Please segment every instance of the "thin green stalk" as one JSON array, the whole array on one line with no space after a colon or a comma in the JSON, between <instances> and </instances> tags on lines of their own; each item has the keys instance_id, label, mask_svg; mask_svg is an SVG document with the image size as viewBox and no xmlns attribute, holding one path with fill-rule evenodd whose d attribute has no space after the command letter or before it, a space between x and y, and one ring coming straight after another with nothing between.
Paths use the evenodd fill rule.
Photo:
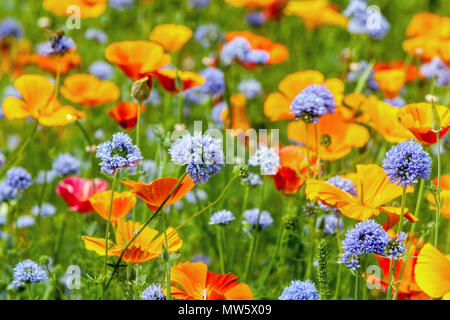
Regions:
<instances>
[{"instance_id":1,"label":"thin green stalk","mask_svg":"<svg viewBox=\"0 0 450 320\"><path fill-rule=\"evenodd\" d=\"M439 235L438 231L439 229L440 209L441 204L440 191L440 180L441 172L440 153L440 149L439 132L436 132L437 144L437 153L438 153L437 157L438 175L438 179L436 193L436 211L435 228L435 232L434 245L437 249L438 245L438 241Z\"/></svg>"},{"instance_id":2,"label":"thin green stalk","mask_svg":"<svg viewBox=\"0 0 450 320\"><path fill-rule=\"evenodd\" d=\"M316 160L315 158L316 163L316 167L314 175L314 177L315 179L318 174L319 170L319 150L320 144L318 130L318 126L315 122L314 126L315 134L315 140L316 156Z\"/></svg>"},{"instance_id":3,"label":"thin green stalk","mask_svg":"<svg viewBox=\"0 0 450 320\"><path fill-rule=\"evenodd\" d=\"M105 297L105 289L107 274L108 252L110 232L110 222L114 199L114 193L117 180L117 173L116 173L113 178L112 186L111 191L110 204L107 222L106 225L105 240L105 249L104 270L104 278L103 282L102 299L106 298Z\"/></svg>"},{"instance_id":4,"label":"thin green stalk","mask_svg":"<svg viewBox=\"0 0 450 320\"><path fill-rule=\"evenodd\" d=\"M354 300L358 300L359 290L359 274L357 271L355 274L355 287L354 296Z\"/></svg>"},{"instance_id":5,"label":"thin green stalk","mask_svg":"<svg viewBox=\"0 0 450 320\"><path fill-rule=\"evenodd\" d=\"M219 253L220 267L221 272L223 275L226 271L225 264L225 257L223 240L223 236L224 226L220 225L218 225L217 228L217 241Z\"/></svg>"},{"instance_id":6,"label":"thin green stalk","mask_svg":"<svg viewBox=\"0 0 450 320\"><path fill-rule=\"evenodd\" d=\"M306 147L307 157L308 173L307 172L308 179L311 175L310 158L309 141L309 134L308 125L305 121L305 141Z\"/></svg>"},{"instance_id":7,"label":"thin green stalk","mask_svg":"<svg viewBox=\"0 0 450 320\"><path fill-rule=\"evenodd\" d=\"M367 276L368 260L368 254L365 255L364 272L364 285L363 296L363 300L367 300L368 294Z\"/></svg>"},{"instance_id":8,"label":"thin green stalk","mask_svg":"<svg viewBox=\"0 0 450 320\"><path fill-rule=\"evenodd\" d=\"M398 223L397 232L398 235L402 230L403 219L405 207L406 201L406 186L404 186L402 191L401 206L400 219Z\"/></svg>"},{"instance_id":9,"label":"thin green stalk","mask_svg":"<svg viewBox=\"0 0 450 320\"><path fill-rule=\"evenodd\" d=\"M32 293L31 287L31 283L28 283L27 285L27 289L29 300L34 300Z\"/></svg>"},{"instance_id":10,"label":"thin green stalk","mask_svg":"<svg viewBox=\"0 0 450 320\"><path fill-rule=\"evenodd\" d=\"M165 248L161 249L165 251L164 257L168 260L166 261L165 262L166 284L167 300L172 300L171 291L171 276L170 272L171 264L170 266L169 248L168 243L167 234L166 230L167 228L164 210L162 208L161 215L161 219L163 227L164 241L164 247Z\"/></svg>"}]
</instances>

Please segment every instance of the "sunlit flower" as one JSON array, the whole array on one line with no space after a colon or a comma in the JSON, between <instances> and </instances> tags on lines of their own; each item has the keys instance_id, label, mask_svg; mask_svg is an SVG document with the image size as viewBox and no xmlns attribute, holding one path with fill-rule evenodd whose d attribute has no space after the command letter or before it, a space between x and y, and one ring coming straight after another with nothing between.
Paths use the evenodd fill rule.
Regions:
<instances>
[{"instance_id":1,"label":"sunlit flower","mask_svg":"<svg viewBox=\"0 0 450 320\"><path fill-rule=\"evenodd\" d=\"M333 113L336 106L334 95L326 88L326 85L317 85L313 84L308 86L304 89L295 97L290 106L291 111L293 112L296 118L300 118L304 121L308 123L312 122L317 123L320 117L327 113Z\"/></svg>"},{"instance_id":2,"label":"sunlit flower","mask_svg":"<svg viewBox=\"0 0 450 320\"><path fill-rule=\"evenodd\" d=\"M123 192L114 192L113 203L111 211L111 215L110 219L111 223L114 223L121 219L125 217L136 204L136 198L131 192L125 191ZM110 210L111 194L112 191L108 190L110 191L105 191L96 193L89 198L89 203L90 202L93 208L100 216L106 220L108 220Z\"/></svg>"},{"instance_id":3,"label":"sunlit flower","mask_svg":"<svg viewBox=\"0 0 450 320\"><path fill-rule=\"evenodd\" d=\"M398 96L406 81L406 73L402 70L390 69L392 70L387 70L379 71L375 73L374 78L377 82L380 89L386 98L392 99Z\"/></svg>"},{"instance_id":4,"label":"sunlit flower","mask_svg":"<svg viewBox=\"0 0 450 320\"><path fill-rule=\"evenodd\" d=\"M162 247L165 240L163 232L158 236L158 231L147 226L144 229L126 250L122 258L124 262L129 262L133 264L140 263L157 259L161 256ZM127 244L143 226L141 223L137 222L118 220L114 228L115 236L115 244L109 244L108 254L119 258L123 250ZM87 250L96 252L100 256L105 256L106 239L87 236L81 236ZM166 230L168 246L168 252L171 253L178 251L182 245L182 241L179 237L178 233L171 227Z\"/></svg>"},{"instance_id":5,"label":"sunlit flower","mask_svg":"<svg viewBox=\"0 0 450 320\"><path fill-rule=\"evenodd\" d=\"M162 86L165 90L171 93L177 93L181 91L187 90L201 85L205 83L205 78L198 74L190 71L186 71L167 69L162 69L154 73L156 77ZM178 79L181 83L181 87L177 86Z\"/></svg>"},{"instance_id":6,"label":"sunlit flower","mask_svg":"<svg viewBox=\"0 0 450 320\"><path fill-rule=\"evenodd\" d=\"M48 71L56 75L59 69L60 74L66 74L72 69L79 66L81 63L81 56L76 53L70 51L61 57L53 55L48 56L44 56L39 54L34 54L29 56L28 63L32 64L36 64L39 68L43 70Z\"/></svg>"},{"instance_id":7,"label":"sunlit flower","mask_svg":"<svg viewBox=\"0 0 450 320\"><path fill-rule=\"evenodd\" d=\"M80 9L81 18L91 18L100 16L106 9L107 5L107 0L44 0L43 5L45 9L57 15L71 16L73 13L73 9L69 11L70 7L76 6Z\"/></svg>"},{"instance_id":8,"label":"sunlit flower","mask_svg":"<svg viewBox=\"0 0 450 320\"><path fill-rule=\"evenodd\" d=\"M138 114L138 104L134 102L124 101L115 105L108 113L109 117L113 119L123 128L128 130L132 129L136 126ZM141 114L143 114L146 108L144 104L141 107Z\"/></svg>"},{"instance_id":9,"label":"sunlit flower","mask_svg":"<svg viewBox=\"0 0 450 320\"><path fill-rule=\"evenodd\" d=\"M162 45L166 51L172 52L179 51L193 35L192 30L187 27L183 25L167 24L164 24L154 27L150 35L150 40L158 43Z\"/></svg>"},{"instance_id":10,"label":"sunlit flower","mask_svg":"<svg viewBox=\"0 0 450 320\"><path fill-rule=\"evenodd\" d=\"M171 279L171 293L174 298L185 300L253 300L253 295L249 286L243 283L238 283L236 276L230 273L226 274L216 274L208 270L208 266L202 262L186 262L173 266L170 271Z\"/></svg>"},{"instance_id":11,"label":"sunlit flower","mask_svg":"<svg viewBox=\"0 0 450 320\"><path fill-rule=\"evenodd\" d=\"M48 275L46 271L36 263L29 259L28 259L19 263L14 267L14 271L12 285L17 288L18 288L26 284L33 283L44 282L48 280Z\"/></svg>"},{"instance_id":12,"label":"sunlit flower","mask_svg":"<svg viewBox=\"0 0 450 320\"><path fill-rule=\"evenodd\" d=\"M289 285L289 286L285 288L279 298L279 300L319 300L320 298L314 283L309 280L304 281L296 280L292 280Z\"/></svg>"},{"instance_id":13,"label":"sunlit flower","mask_svg":"<svg viewBox=\"0 0 450 320\"><path fill-rule=\"evenodd\" d=\"M246 223L250 225L248 229L249 232L255 228L262 230L263 230L272 225L274 221L272 217L268 211L263 210L259 208L254 208L252 209L246 210L243 215L243 216L246 221L242 222L245 224Z\"/></svg>"},{"instance_id":14,"label":"sunlit flower","mask_svg":"<svg viewBox=\"0 0 450 320\"><path fill-rule=\"evenodd\" d=\"M56 98L54 94L55 86L44 76L32 75L24 75L18 78L14 83L23 98L21 99L14 97L7 97L3 103L3 113L7 119L21 119L29 117L36 118L43 126L63 126L84 117L83 113L69 106L62 106Z\"/></svg>"}]
</instances>

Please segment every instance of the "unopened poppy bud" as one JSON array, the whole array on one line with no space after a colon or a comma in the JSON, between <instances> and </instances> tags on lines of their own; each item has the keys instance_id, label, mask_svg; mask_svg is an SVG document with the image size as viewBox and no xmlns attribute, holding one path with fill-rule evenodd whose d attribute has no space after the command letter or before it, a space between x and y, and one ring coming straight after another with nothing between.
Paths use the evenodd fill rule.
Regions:
<instances>
[{"instance_id":1,"label":"unopened poppy bud","mask_svg":"<svg viewBox=\"0 0 450 320\"><path fill-rule=\"evenodd\" d=\"M151 90L147 83L148 81L148 77L143 78L134 82L133 81L131 93L133 98L135 99L141 104L149 98Z\"/></svg>"},{"instance_id":2,"label":"unopened poppy bud","mask_svg":"<svg viewBox=\"0 0 450 320\"><path fill-rule=\"evenodd\" d=\"M431 120L432 130L437 133L438 132L442 130L441 125L440 117L435 105L435 102L433 101L430 103L432 104L431 113Z\"/></svg>"}]
</instances>

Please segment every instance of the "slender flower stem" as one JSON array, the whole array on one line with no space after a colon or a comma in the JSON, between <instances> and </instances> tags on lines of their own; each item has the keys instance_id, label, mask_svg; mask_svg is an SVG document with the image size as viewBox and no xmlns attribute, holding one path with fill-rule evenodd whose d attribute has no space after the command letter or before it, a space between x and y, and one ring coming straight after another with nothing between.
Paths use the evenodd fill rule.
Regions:
<instances>
[{"instance_id":1,"label":"slender flower stem","mask_svg":"<svg viewBox=\"0 0 450 320\"><path fill-rule=\"evenodd\" d=\"M402 230L402 226L404 213L406 201L406 187L407 186L403 187L402 193L401 206L400 219L398 223L397 232L397 234L401 232Z\"/></svg>"},{"instance_id":2,"label":"slender flower stem","mask_svg":"<svg viewBox=\"0 0 450 320\"><path fill-rule=\"evenodd\" d=\"M140 136L141 118L141 113L142 103L138 102L138 113L137 117L136 132L136 145L139 149L140 143Z\"/></svg>"},{"instance_id":3,"label":"slender flower stem","mask_svg":"<svg viewBox=\"0 0 450 320\"><path fill-rule=\"evenodd\" d=\"M107 273L108 251L109 243L109 239L110 225L111 215L113 207L114 197L114 193L117 180L117 173L116 173L113 178L112 187L111 191L110 204L107 222L106 226L105 239L105 249L104 270L104 277L102 295L102 299L106 298L105 297L105 289Z\"/></svg>"},{"instance_id":4,"label":"slender flower stem","mask_svg":"<svg viewBox=\"0 0 450 320\"><path fill-rule=\"evenodd\" d=\"M310 158L309 141L309 136L308 123L305 122L305 141L306 147L307 157L308 173L307 172L308 179L311 175Z\"/></svg>"},{"instance_id":5,"label":"slender flower stem","mask_svg":"<svg viewBox=\"0 0 450 320\"><path fill-rule=\"evenodd\" d=\"M245 186L244 196L241 208L240 215L238 215L236 222L236 228L235 233L236 239L240 239L240 237L239 237L242 232L242 222L244 213L247 207L248 199L250 188L250 186L246 185ZM239 246L233 246L231 255L232 259L235 255L236 248Z\"/></svg>"},{"instance_id":6,"label":"slender flower stem","mask_svg":"<svg viewBox=\"0 0 450 320\"><path fill-rule=\"evenodd\" d=\"M61 57L59 54L57 57L57 70L55 82L55 90L54 94L56 99L58 99L59 91L60 81L60 77L61 71L60 73L61 65Z\"/></svg>"},{"instance_id":7,"label":"slender flower stem","mask_svg":"<svg viewBox=\"0 0 450 320\"><path fill-rule=\"evenodd\" d=\"M223 238L224 226L218 225L217 228L217 241L219 253L220 267L221 272L223 275L226 271L225 263L225 258L224 247Z\"/></svg>"},{"instance_id":8,"label":"slender flower stem","mask_svg":"<svg viewBox=\"0 0 450 320\"><path fill-rule=\"evenodd\" d=\"M364 281L363 288L364 286L363 295L363 300L367 300L368 294L367 277L368 259L368 254L366 254L365 257L364 277Z\"/></svg>"},{"instance_id":9,"label":"slender flower stem","mask_svg":"<svg viewBox=\"0 0 450 320\"><path fill-rule=\"evenodd\" d=\"M435 228L435 232L434 245L437 249L438 245L438 241L439 237L438 231L439 229L440 209L441 204L440 191L440 180L441 172L440 153L440 149L439 132L436 132L437 144L437 151L438 155L437 156L438 176L437 186L436 193L436 211Z\"/></svg>"},{"instance_id":10,"label":"slender flower stem","mask_svg":"<svg viewBox=\"0 0 450 320\"><path fill-rule=\"evenodd\" d=\"M164 210L162 208L161 215L161 219L163 227L164 241L165 241L164 246L162 250L165 251L164 256L167 260L166 262L165 260L166 283L167 296L167 300L172 300L171 291L171 276L170 271L171 267L170 263L169 250L167 235L166 229L167 229L166 221L165 216Z\"/></svg>"},{"instance_id":11,"label":"slender flower stem","mask_svg":"<svg viewBox=\"0 0 450 320\"><path fill-rule=\"evenodd\" d=\"M358 300L359 288L359 272L356 272L355 277L355 287L354 296L354 300Z\"/></svg>"},{"instance_id":12,"label":"slender flower stem","mask_svg":"<svg viewBox=\"0 0 450 320\"><path fill-rule=\"evenodd\" d=\"M36 120L33 125L31 133L29 134L27 138L22 144L16 152L11 155L11 160L5 164L5 165L0 173L0 179L5 175L8 170L12 167L17 160L17 159L23 152L31 141L35 134L37 130L38 125L38 121Z\"/></svg>"},{"instance_id":13,"label":"slender flower stem","mask_svg":"<svg viewBox=\"0 0 450 320\"><path fill-rule=\"evenodd\" d=\"M336 283L336 287L334 296L334 300L337 300L339 296L340 284L342 268L342 264L338 264L338 270ZM336 239L338 248L338 252L340 252L341 248L340 233L340 216L337 216L336 236Z\"/></svg>"},{"instance_id":14,"label":"slender flower stem","mask_svg":"<svg viewBox=\"0 0 450 320\"><path fill-rule=\"evenodd\" d=\"M29 300L34 300L32 293L31 287L31 283L27 283L27 289Z\"/></svg>"},{"instance_id":15,"label":"slender flower stem","mask_svg":"<svg viewBox=\"0 0 450 320\"><path fill-rule=\"evenodd\" d=\"M314 173L314 177L315 179L318 174L319 170L319 153L320 141L318 131L318 127L317 123L314 124L315 138L316 158L315 160L316 162L316 168Z\"/></svg>"},{"instance_id":16,"label":"slender flower stem","mask_svg":"<svg viewBox=\"0 0 450 320\"><path fill-rule=\"evenodd\" d=\"M273 266L278 255L280 250L286 229L284 227L282 223L280 223L280 226L275 247L268 265L265 271L263 271L260 278L257 284L261 287L263 286L268 276L272 270Z\"/></svg>"},{"instance_id":17,"label":"slender flower stem","mask_svg":"<svg viewBox=\"0 0 450 320\"><path fill-rule=\"evenodd\" d=\"M125 253L128 248L140 234L149 224L160 213L162 209L178 188L186 176L188 172L184 172L182 176L180 178L178 182L156 211L147 221L141 228L141 229L137 231L131 240L126 244L124 248L123 248L118 260L114 266L113 272L112 273L105 287L105 291L107 290L114 276L118 269L123 257Z\"/></svg>"}]
</instances>

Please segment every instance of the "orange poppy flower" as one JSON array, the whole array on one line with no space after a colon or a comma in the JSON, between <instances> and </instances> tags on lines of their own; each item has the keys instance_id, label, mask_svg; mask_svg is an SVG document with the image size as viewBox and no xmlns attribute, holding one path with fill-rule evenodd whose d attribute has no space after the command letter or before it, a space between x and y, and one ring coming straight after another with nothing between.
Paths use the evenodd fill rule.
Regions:
<instances>
[{"instance_id":1,"label":"orange poppy flower","mask_svg":"<svg viewBox=\"0 0 450 320\"><path fill-rule=\"evenodd\" d=\"M369 132L365 127L345 120L340 111L338 109L332 114L326 114L320 118L317 124L318 141L320 145L317 145L315 134L315 125L312 123L308 125L308 130L309 142L308 140L309 149L314 152L318 149L320 159L327 160L332 160L341 159L351 152L353 147L360 148L366 144L369 138ZM305 122L301 121L295 121L288 124L287 128L288 138L301 143L306 146L306 137Z\"/></svg>"},{"instance_id":2,"label":"orange poppy flower","mask_svg":"<svg viewBox=\"0 0 450 320\"><path fill-rule=\"evenodd\" d=\"M432 103L417 103L415 104L409 104L399 109L398 114L401 124L413 134L417 140L426 145L431 145L437 142L436 133L432 130L431 117ZM436 105L436 109L439 114L442 129L439 133L439 138L442 139L450 127L450 109L441 105Z\"/></svg>"},{"instance_id":3,"label":"orange poppy flower","mask_svg":"<svg viewBox=\"0 0 450 320\"><path fill-rule=\"evenodd\" d=\"M158 179L149 184L139 181L138 182L132 181L121 181L121 183L128 187L130 191L146 203L148 208L153 212L156 212L159 207L169 195L172 190L177 184L179 179L167 177L165 178ZM177 189L166 203L164 207L173 204L183 198L185 194L191 190L194 186L193 180L187 175Z\"/></svg>"},{"instance_id":4,"label":"orange poppy flower","mask_svg":"<svg viewBox=\"0 0 450 320\"><path fill-rule=\"evenodd\" d=\"M369 96L364 106L364 112L369 116L369 125L381 134L385 140L391 143L397 143L405 141L414 136L399 122L398 115L399 108L390 105L384 102L379 100L374 96Z\"/></svg>"},{"instance_id":5,"label":"orange poppy flower","mask_svg":"<svg viewBox=\"0 0 450 320\"><path fill-rule=\"evenodd\" d=\"M63 126L73 122L80 118L84 118L84 113L70 106L62 106L55 96L55 87L46 77L39 75L30 74L21 76L13 83L21 95L22 99L14 97L7 97L3 102L3 113L7 119L20 119L32 117L38 120L41 125L48 126Z\"/></svg>"},{"instance_id":6,"label":"orange poppy flower","mask_svg":"<svg viewBox=\"0 0 450 320\"><path fill-rule=\"evenodd\" d=\"M295 117L293 113L290 109L290 104L299 93L306 87L312 84L325 84L329 90L333 93L337 106L341 104L343 97L344 89L344 85L342 81L336 78L326 80L321 72L313 70L308 70L290 74L285 77L279 84L278 88L280 92L272 93L266 98L264 105L264 113L266 117L270 118L271 121L275 121L289 119L294 119Z\"/></svg>"},{"instance_id":7,"label":"orange poppy flower","mask_svg":"<svg viewBox=\"0 0 450 320\"><path fill-rule=\"evenodd\" d=\"M103 81L92 75L88 74L78 74L67 77L63 83L65 84L61 88L61 92L65 98L75 103L79 103L87 107L93 107L117 100L119 98L120 94L119 88L111 81Z\"/></svg>"},{"instance_id":8,"label":"orange poppy flower","mask_svg":"<svg viewBox=\"0 0 450 320\"><path fill-rule=\"evenodd\" d=\"M184 71L168 69L161 69L154 73L156 77L166 91L173 93L177 93L181 91L187 90L197 86L202 85L205 81L204 77L196 73L188 71ZM177 77L181 80L182 86L181 88L177 88L176 81Z\"/></svg>"},{"instance_id":9,"label":"orange poppy flower","mask_svg":"<svg viewBox=\"0 0 450 320\"><path fill-rule=\"evenodd\" d=\"M446 174L442 175L441 174L440 181L440 186L441 190L450 190L450 175ZM436 177L433 181L434 184L437 188L438 182L438 178Z\"/></svg>"},{"instance_id":10,"label":"orange poppy flower","mask_svg":"<svg viewBox=\"0 0 450 320\"><path fill-rule=\"evenodd\" d=\"M429 300L429 298L418 286L414 277L414 271L417 260L417 256L421 247L423 246L423 239L419 240L415 237L413 237L409 249L408 256L413 257L407 259L405 263L402 259L397 260L394 278L394 287L398 289L398 298L399 300L403 300L407 299L412 300ZM389 279L390 263L390 259L376 254L375 256L382 270L385 279ZM383 288L388 289L388 282L382 279L378 279L372 275L368 279L369 283L375 280L379 280ZM400 273L403 268L403 273L401 281L398 285L398 288L396 283L399 281ZM403 267L403 263L407 264Z\"/></svg>"},{"instance_id":11,"label":"orange poppy flower","mask_svg":"<svg viewBox=\"0 0 450 320\"><path fill-rule=\"evenodd\" d=\"M388 63L386 62L378 62L373 66L373 70L375 73L378 72L388 70L397 70L404 71L405 69L405 62L404 62L400 60L396 60ZM409 64L408 68L406 71L406 82L411 82L419 78L419 77L423 77L420 73L417 67L413 64Z\"/></svg>"},{"instance_id":12,"label":"orange poppy flower","mask_svg":"<svg viewBox=\"0 0 450 320\"><path fill-rule=\"evenodd\" d=\"M58 69L58 62L59 64L60 74L65 74L69 72L73 68L80 66L81 62L81 56L71 50L62 56L54 56L56 55L45 56L37 54L31 54L28 63L37 65L40 69L51 72L51 73L56 74Z\"/></svg>"},{"instance_id":13,"label":"orange poppy flower","mask_svg":"<svg viewBox=\"0 0 450 320\"><path fill-rule=\"evenodd\" d=\"M169 54L164 53L163 47L157 43L146 41L123 41L110 44L105 50L105 56L108 61L118 66L131 80L135 81L147 76L151 78L152 73L161 68L169 64L171 59Z\"/></svg>"},{"instance_id":14,"label":"orange poppy flower","mask_svg":"<svg viewBox=\"0 0 450 320\"><path fill-rule=\"evenodd\" d=\"M450 19L447 17L439 16L439 15L427 12L420 12L422 13L415 14L412 19L406 30L406 35L409 37L414 37L424 35L435 35L445 37L450 36L450 29L442 28L446 25L450 25Z\"/></svg>"},{"instance_id":15,"label":"orange poppy flower","mask_svg":"<svg viewBox=\"0 0 450 320\"><path fill-rule=\"evenodd\" d=\"M269 5L275 1L276 0L227 0L225 1L234 6L241 7L253 8L258 7L265 7Z\"/></svg>"},{"instance_id":16,"label":"orange poppy flower","mask_svg":"<svg viewBox=\"0 0 450 320\"><path fill-rule=\"evenodd\" d=\"M111 217L110 219L111 223L114 223L126 216L135 205L136 203L136 197L130 192L126 191L124 192L114 192L113 204L111 212ZM111 195L111 191L110 190L95 194L88 199L94 209L100 216L106 220L108 219L110 207Z\"/></svg>"},{"instance_id":17,"label":"orange poppy flower","mask_svg":"<svg viewBox=\"0 0 450 320\"><path fill-rule=\"evenodd\" d=\"M262 12L264 16L268 19L279 19L283 16L285 8L289 2L289 0L273 0L269 5L265 6Z\"/></svg>"},{"instance_id":18,"label":"orange poppy flower","mask_svg":"<svg viewBox=\"0 0 450 320\"><path fill-rule=\"evenodd\" d=\"M26 39L21 41L0 41L0 55L2 59L0 61L0 75L7 74L16 77L21 75L25 66L30 63L30 57L31 45Z\"/></svg>"},{"instance_id":19,"label":"orange poppy flower","mask_svg":"<svg viewBox=\"0 0 450 320\"><path fill-rule=\"evenodd\" d=\"M251 124L247 114L246 105L246 99L244 95L240 93L237 94L233 94L230 99L231 108L232 112L231 117L231 128L236 131L232 133L235 135L244 135L245 131L251 128ZM228 109L229 108L225 107L220 116L221 120L225 123L225 127L228 128L230 127L228 123Z\"/></svg>"},{"instance_id":20,"label":"orange poppy flower","mask_svg":"<svg viewBox=\"0 0 450 320\"><path fill-rule=\"evenodd\" d=\"M444 190L443 191L441 186L440 199L440 206L441 204L440 212L443 216L450 220L450 189ZM428 194L427 199L431 204L429 208L432 210L436 210L436 204L435 197L432 193Z\"/></svg>"},{"instance_id":21,"label":"orange poppy flower","mask_svg":"<svg viewBox=\"0 0 450 320\"><path fill-rule=\"evenodd\" d=\"M138 114L138 104L134 102L123 101L117 104L109 111L108 115L113 119L123 128L128 130L132 129L136 126ZM144 104L141 107L141 115L145 110L146 108Z\"/></svg>"},{"instance_id":22,"label":"orange poppy flower","mask_svg":"<svg viewBox=\"0 0 450 320\"><path fill-rule=\"evenodd\" d=\"M280 148L279 152L280 160L280 167L277 172L273 177L276 188L284 194L287 195L295 194L304 183L308 173L308 163L306 150L307 149L301 146L289 145ZM314 175L317 170L317 163L315 158L312 156L310 160L311 164L311 174Z\"/></svg>"},{"instance_id":23,"label":"orange poppy flower","mask_svg":"<svg viewBox=\"0 0 450 320\"><path fill-rule=\"evenodd\" d=\"M72 10L68 10L73 6L79 7L80 12L80 17L84 19L85 18L91 18L100 16L106 9L107 3L108 0L44 0L43 6L46 10L50 11L56 15L65 16L70 16L75 12Z\"/></svg>"},{"instance_id":24,"label":"orange poppy flower","mask_svg":"<svg viewBox=\"0 0 450 320\"><path fill-rule=\"evenodd\" d=\"M305 192L308 199L314 201L320 201L324 204L338 209L346 216L361 221L367 220L374 216L378 216L381 212L385 212L388 217L388 221L384 228L389 230L398 220L396 216L400 216L400 208L384 205L402 195L402 188L399 186L390 182L383 168L374 164L366 165L356 165L356 175L346 177L352 180L357 188L358 197L342 190L335 186L323 181L312 179L307 179ZM418 219L407 211L403 215L412 222L418 221ZM412 188L408 187L407 192L412 192Z\"/></svg>"},{"instance_id":25,"label":"orange poppy flower","mask_svg":"<svg viewBox=\"0 0 450 320\"><path fill-rule=\"evenodd\" d=\"M208 266L202 262L188 262L182 263L175 266L171 267L171 294L175 299L190 300L253 300L253 295L249 286L244 283L238 283L237 276L230 273L226 274L216 274L208 270Z\"/></svg>"},{"instance_id":26,"label":"orange poppy flower","mask_svg":"<svg viewBox=\"0 0 450 320\"><path fill-rule=\"evenodd\" d=\"M193 34L192 30L187 27L183 25L167 24L163 24L155 27L152 31L149 37L151 41L161 44L166 51L173 52L179 51L192 36Z\"/></svg>"},{"instance_id":27,"label":"orange poppy flower","mask_svg":"<svg viewBox=\"0 0 450 320\"><path fill-rule=\"evenodd\" d=\"M158 259L161 255L162 246L165 241L163 233L158 236L158 231L147 226L126 250L122 259L133 264L145 262L152 260ZM108 244L108 255L114 256L118 258L128 242L135 236L135 232L142 228L143 224L137 222L118 220L115 226L115 244ZM105 256L106 239L87 236L81 236L87 250L96 252L100 256ZM182 241L179 237L178 233L171 226L166 230L168 245L168 253L177 252L182 246Z\"/></svg>"},{"instance_id":28,"label":"orange poppy flower","mask_svg":"<svg viewBox=\"0 0 450 320\"><path fill-rule=\"evenodd\" d=\"M430 244L425 244L418 256L417 263L415 269L415 278L418 285L424 292L433 298L438 298L443 297L444 300L450 300L450 254L445 255Z\"/></svg>"},{"instance_id":29,"label":"orange poppy flower","mask_svg":"<svg viewBox=\"0 0 450 320\"><path fill-rule=\"evenodd\" d=\"M242 37L246 39L250 44L252 49L262 50L266 51L269 55L269 61L265 64L278 64L282 62L287 60L289 56L288 49L283 45L279 43L274 43L269 39L265 37L255 34L249 31L235 31L226 33L225 39L228 43L237 37ZM251 65L245 65L243 66L250 67L254 67Z\"/></svg>"},{"instance_id":30,"label":"orange poppy flower","mask_svg":"<svg viewBox=\"0 0 450 320\"><path fill-rule=\"evenodd\" d=\"M374 74L374 78L378 84L383 95L388 99L392 99L398 96L406 81L406 75L405 71L396 69L391 69L387 70L383 70L379 71Z\"/></svg>"},{"instance_id":31,"label":"orange poppy flower","mask_svg":"<svg viewBox=\"0 0 450 320\"><path fill-rule=\"evenodd\" d=\"M347 108L341 108L342 114L345 119L351 122L355 121L358 122L365 123L369 122L369 117L365 111L365 104L367 103L368 97L363 94L359 93L351 93L346 95L343 100L343 105Z\"/></svg>"}]
</instances>

